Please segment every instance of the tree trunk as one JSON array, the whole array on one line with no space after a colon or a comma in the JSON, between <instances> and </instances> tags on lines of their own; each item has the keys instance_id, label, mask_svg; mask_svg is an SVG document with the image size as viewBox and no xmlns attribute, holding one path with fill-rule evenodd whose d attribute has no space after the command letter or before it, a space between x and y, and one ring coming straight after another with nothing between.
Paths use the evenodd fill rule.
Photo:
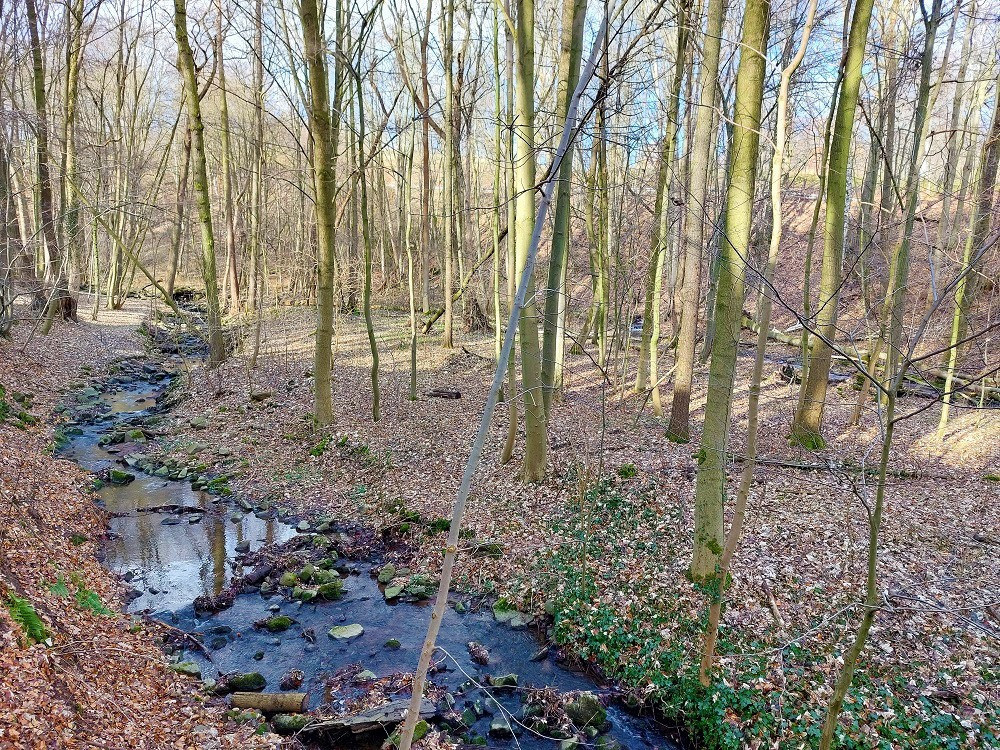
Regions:
<instances>
[{"instance_id":1,"label":"tree trunk","mask_svg":"<svg viewBox=\"0 0 1000 750\"><path fill-rule=\"evenodd\" d=\"M718 581L718 566L724 542L725 457L744 292L744 275L749 251L759 145L759 136L765 68L770 5L768 0L748 0L743 21L741 52L735 90L734 121L724 224L724 237L720 247L718 284L715 307L716 331L710 362L709 383L701 445L697 455L698 465L695 490L694 527L694 550L690 569L691 577L697 581Z\"/></svg>"},{"instance_id":2,"label":"tree trunk","mask_svg":"<svg viewBox=\"0 0 1000 750\"><path fill-rule=\"evenodd\" d=\"M976 292L975 267L974 258L989 235L992 222L992 211L998 168L1000 164L1000 97L994 109L993 120L983 148L981 172L976 189L977 194L973 218L972 231L966 241L963 256L963 275L959 278L955 292L955 301L946 366L947 374L937 435L942 438L949 418L952 389L954 384L954 374L963 351L968 325L968 313Z\"/></svg>"},{"instance_id":3,"label":"tree trunk","mask_svg":"<svg viewBox=\"0 0 1000 750\"><path fill-rule=\"evenodd\" d=\"M314 370L315 374L315 417L320 426L332 422L332 379L331 370L334 305L334 281L336 274L335 210L333 202L335 193L335 166L341 107L337 106L331 110L325 39L323 34L318 0L301 0L300 9L305 59L309 75L309 99L308 104L309 130L313 152L313 164L318 253L317 280L317 322ZM334 99L339 106L340 95L339 64L335 64ZM340 19L341 5L337 2L337 50L340 46L342 24Z\"/></svg>"},{"instance_id":4,"label":"tree trunk","mask_svg":"<svg viewBox=\"0 0 1000 750\"><path fill-rule=\"evenodd\" d=\"M842 283L842 268L847 206L847 176L853 128L861 81L864 56L874 0L857 0L854 10L844 68L844 80L840 91L827 171L827 198L824 228L824 252L817 320L817 327L822 338L814 347L806 381L802 384L803 396L792 425L792 437L800 445L813 449L822 447L821 426L833 349L826 341L833 343L836 335L839 294Z\"/></svg>"},{"instance_id":5,"label":"tree trunk","mask_svg":"<svg viewBox=\"0 0 1000 750\"><path fill-rule=\"evenodd\" d=\"M565 345L565 320L568 301L565 283L570 239L570 215L572 187L573 149L572 144L560 167L559 181L556 188L555 211L545 299L545 318L543 324L542 367L543 396L546 415L548 417L553 397L562 390L562 370ZM587 0L564 0L563 4L556 119L553 126L561 128L565 123L570 101L579 78L583 46L584 23L586 18Z\"/></svg>"},{"instance_id":6,"label":"tree trunk","mask_svg":"<svg viewBox=\"0 0 1000 750\"><path fill-rule=\"evenodd\" d=\"M513 239L516 250L515 276L523 274L531 243L536 213L534 196L536 176L534 90L535 74L534 26L535 22L534 0L517 0L516 55L516 111L515 130L517 149L517 159L515 169L516 220ZM546 416L544 407L538 332L538 310L533 279L529 279L526 302L519 326L525 418L525 449L522 476L525 481L539 481L545 477L547 458Z\"/></svg>"},{"instance_id":7,"label":"tree trunk","mask_svg":"<svg viewBox=\"0 0 1000 750\"><path fill-rule=\"evenodd\" d=\"M718 89L718 75L722 28L725 17L725 0L709 0L703 58L699 75L700 83L699 103L692 142L689 173L690 177L686 207L687 218L684 236L684 284L681 290L681 316L676 355L676 363L670 421L667 432L671 439L680 442L688 442L690 434L689 419L701 281L702 255L705 245L705 213L708 209L709 174L715 140L715 106Z\"/></svg>"},{"instance_id":8,"label":"tree trunk","mask_svg":"<svg viewBox=\"0 0 1000 750\"><path fill-rule=\"evenodd\" d=\"M686 56L691 18L691 0L682 0L678 10L677 42L673 75L666 116L666 125L658 170L657 189L654 209L649 271L647 275L642 333L635 389L638 394L644 392L651 377L653 407L655 416L662 417L657 368L664 258L666 254L669 228L670 187L676 150L681 91L685 74Z\"/></svg>"}]
</instances>

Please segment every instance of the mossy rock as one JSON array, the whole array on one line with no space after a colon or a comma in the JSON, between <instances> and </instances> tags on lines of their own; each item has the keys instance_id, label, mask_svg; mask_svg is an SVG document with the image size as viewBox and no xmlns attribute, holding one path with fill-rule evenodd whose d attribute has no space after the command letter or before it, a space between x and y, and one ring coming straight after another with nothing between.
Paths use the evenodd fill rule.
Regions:
<instances>
[{"instance_id":1,"label":"mossy rock","mask_svg":"<svg viewBox=\"0 0 1000 750\"><path fill-rule=\"evenodd\" d=\"M426 720L420 719L414 727L413 741L416 742L425 737L430 730L430 725ZM392 747L398 747L400 742L400 731L398 728L388 739L385 746Z\"/></svg>"},{"instance_id":2,"label":"mossy rock","mask_svg":"<svg viewBox=\"0 0 1000 750\"><path fill-rule=\"evenodd\" d=\"M493 687L502 688L512 688L518 686L518 675L514 673L490 677L490 683Z\"/></svg>"},{"instance_id":3,"label":"mossy rock","mask_svg":"<svg viewBox=\"0 0 1000 750\"><path fill-rule=\"evenodd\" d=\"M279 585L287 587L295 587L298 581L297 573L291 571L287 571L279 578Z\"/></svg>"},{"instance_id":4,"label":"mossy rock","mask_svg":"<svg viewBox=\"0 0 1000 750\"><path fill-rule=\"evenodd\" d=\"M390 600L399 597L403 590L402 586L387 586L384 591L384 596L386 600Z\"/></svg>"},{"instance_id":5,"label":"mossy rock","mask_svg":"<svg viewBox=\"0 0 1000 750\"><path fill-rule=\"evenodd\" d=\"M315 570L315 566L311 563L307 563L301 570L298 575L299 580L308 583L312 581L313 574Z\"/></svg>"},{"instance_id":6,"label":"mossy rock","mask_svg":"<svg viewBox=\"0 0 1000 750\"><path fill-rule=\"evenodd\" d=\"M396 568L392 563L388 563L379 570L377 579L379 583L386 584L396 577Z\"/></svg>"},{"instance_id":7,"label":"mossy rock","mask_svg":"<svg viewBox=\"0 0 1000 750\"><path fill-rule=\"evenodd\" d=\"M248 673L240 673L229 676L226 680L226 688L231 692L261 692L266 686L266 680L263 675L257 672L250 672Z\"/></svg>"},{"instance_id":8,"label":"mossy rock","mask_svg":"<svg viewBox=\"0 0 1000 750\"><path fill-rule=\"evenodd\" d=\"M318 569L314 569L311 582L317 584L325 584L340 580L339 575L335 571L319 568Z\"/></svg>"},{"instance_id":9,"label":"mossy rock","mask_svg":"<svg viewBox=\"0 0 1000 750\"><path fill-rule=\"evenodd\" d=\"M607 719L606 711L595 695L588 693L583 693L566 705L565 709L568 716L578 728L589 726L600 727L604 725Z\"/></svg>"},{"instance_id":10,"label":"mossy rock","mask_svg":"<svg viewBox=\"0 0 1000 750\"><path fill-rule=\"evenodd\" d=\"M401 644L399 640L394 638L391 638L385 642L384 647L389 650L397 650L401 648Z\"/></svg>"},{"instance_id":11,"label":"mossy rock","mask_svg":"<svg viewBox=\"0 0 1000 750\"><path fill-rule=\"evenodd\" d=\"M308 602L313 600L317 597L318 593L317 589L296 586L293 590L291 598L304 602Z\"/></svg>"},{"instance_id":12,"label":"mossy rock","mask_svg":"<svg viewBox=\"0 0 1000 750\"><path fill-rule=\"evenodd\" d=\"M271 718L271 726L276 733L283 735L289 735L297 733L306 727L309 722L309 717L304 714L278 714Z\"/></svg>"},{"instance_id":13,"label":"mossy rock","mask_svg":"<svg viewBox=\"0 0 1000 750\"><path fill-rule=\"evenodd\" d=\"M111 483L117 485L127 485L136 479L135 475L124 471L113 468L109 470L108 478Z\"/></svg>"},{"instance_id":14,"label":"mossy rock","mask_svg":"<svg viewBox=\"0 0 1000 750\"><path fill-rule=\"evenodd\" d=\"M263 623L263 627L270 632L274 633L288 630L294 622L292 618L285 615L280 615L268 618Z\"/></svg>"},{"instance_id":15,"label":"mossy rock","mask_svg":"<svg viewBox=\"0 0 1000 750\"><path fill-rule=\"evenodd\" d=\"M330 601L338 599L343 595L343 582L339 578L322 584L317 588L317 595L322 599Z\"/></svg>"}]
</instances>

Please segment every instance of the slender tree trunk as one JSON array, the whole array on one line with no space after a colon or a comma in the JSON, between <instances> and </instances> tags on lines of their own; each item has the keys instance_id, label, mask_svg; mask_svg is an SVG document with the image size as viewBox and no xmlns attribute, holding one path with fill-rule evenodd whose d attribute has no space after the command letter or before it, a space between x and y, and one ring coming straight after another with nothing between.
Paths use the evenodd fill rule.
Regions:
<instances>
[{"instance_id":1,"label":"slender tree trunk","mask_svg":"<svg viewBox=\"0 0 1000 750\"><path fill-rule=\"evenodd\" d=\"M456 183L455 134L456 127L453 58L455 0L445 0L444 17L443 62L445 79L444 126L445 130L444 147L444 186L443 201L445 241L444 246L444 322L442 344L446 349L453 348L453 285L455 245L455 211L456 207L455 192Z\"/></svg>"},{"instance_id":2,"label":"slender tree trunk","mask_svg":"<svg viewBox=\"0 0 1000 750\"><path fill-rule=\"evenodd\" d=\"M887 422L883 442L875 504L869 517L868 567L864 613L853 644L846 655L841 673L838 677L823 726L820 744L821 750L828 750L834 745L839 715L857 664L876 614L878 603L877 564L878 540L885 493L885 483L895 423L896 395L907 364L900 365L904 315L908 284L910 245L919 193L919 167L922 154L930 88L930 74L934 59L934 41L941 16L942 0L934 0L930 15L924 17L925 39L908 176L906 215L902 242L895 255L887 297L890 309L887 348Z\"/></svg>"},{"instance_id":3,"label":"slender tree trunk","mask_svg":"<svg viewBox=\"0 0 1000 750\"><path fill-rule=\"evenodd\" d=\"M831 139L830 157L827 172L827 191L823 267L817 314L817 327L822 337L815 342L806 381L802 385L804 393L792 424L792 436L796 442L808 448L822 447L821 426L833 350L826 341L833 342L836 336L838 305L841 282L847 206L847 174L851 148L852 134L859 93L864 56L874 0L856 0L844 68L844 80L840 92L835 123Z\"/></svg>"},{"instance_id":4,"label":"slender tree trunk","mask_svg":"<svg viewBox=\"0 0 1000 750\"><path fill-rule=\"evenodd\" d=\"M545 300L545 318L543 324L542 365L543 397L546 416L549 415L552 400L562 389L562 369L565 345L565 319L568 300L565 282L570 240L570 216L572 184L573 148L571 143L569 152L562 162L556 192L554 221ZM587 0L563 0L561 44L555 127L562 127L565 122L571 98L579 78L583 46L584 23L586 18Z\"/></svg>"},{"instance_id":5,"label":"slender tree trunk","mask_svg":"<svg viewBox=\"0 0 1000 750\"><path fill-rule=\"evenodd\" d=\"M421 254L420 263L421 285L421 308L424 315L430 311L430 263L433 256L431 248L431 217L430 142L430 95L428 61L430 32L432 13L437 4L432 0L427 0L426 12L420 46L421 62L421 80L424 110L421 120L422 148L421 225Z\"/></svg>"},{"instance_id":6,"label":"slender tree trunk","mask_svg":"<svg viewBox=\"0 0 1000 750\"><path fill-rule=\"evenodd\" d=\"M965 273L959 278L955 292L955 303L950 334L942 408L937 431L939 438L943 436L948 423L955 370L965 348L963 344L967 334L969 309L976 293L976 279L973 259L989 235L993 216L993 206L1000 154L1000 96L994 107L993 120L983 148L981 172L976 188L976 198L971 231L964 248L962 269Z\"/></svg>"},{"instance_id":7,"label":"slender tree trunk","mask_svg":"<svg viewBox=\"0 0 1000 750\"><path fill-rule=\"evenodd\" d=\"M725 459L743 302L745 270L749 255L758 153L770 5L768 0L748 0L743 21L740 58L735 87L734 124L726 199L724 237L720 249L718 286L715 305L716 337L712 349L704 424L696 477L694 519L694 550L690 569L691 577L697 581L717 581L724 540Z\"/></svg>"},{"instance_id":8,"label":"slender tree trunk","mask_svg":"<svg viewBox=\"0 0 1000 750\"><path fill-rule=\"evenodd\" d=\"M403 191L404 221L404 242L407 259L407 280L410 322L410 365L409 398L412 402L417 399L417 335L415 275L415 268L412 238L412 229L413 217L411 205L412 201L412 191L413 169L415 146L415 135L412 129L405 165L405 181Z\"/></svg>"},{"instance_id":9,"label":"slender tree trunk","mask_svg":"<svg viewBox=\"0 0 1000 750\"><path fill-rule=\"evenodd\" d=\"M52 292L47 302L42 332L48 334L57 309L64 319L75 319L76 315L63 275L62 252L58 238L52 184L48 159L49 146L48 131L49 125L46 106L45 79L38 19L35 0L26 0L26 12L29 32L32 67L32 87L36 116L35 132L36 138L36 169L37 173L41 232L48 257L47 276L52 285Z\"/></svg>"},{"instance_id":10,"label":"slender tree trunk","mask_svg":"<svg viewBox=\"0 0 1000 750\"><path fill-rule=\"evenodd\" d=\"M169 295L174 297L174 286L177 282L177 271L180 265L181 249L181 241L184 236L184 213L187 209L188 174L191 164L191 126L189 121L184 127L184 140L181 146L181 154L180 163L177 168L177 199L174 205L174 210L176 217L174 224L170 231L170 256L167 261L167 275L163 285Z\"/></svg>"},{"instance_id":11,"label":"slender tree trunk","mask_svg":"<svg viewBox=\"0 0 1000 750\"><path fill-rule=\"evenodd\" d=\"M942 179L942 199L937 241L932 256L932 283L928 289L927 308L936 302L936 289L939 285L936 276L944 272L944 259L956 245L951 220L951 207L955 178L957 174L959 155L968 142L962 124L962 112L968 88L966 78L972 51L972 44L976 26L971 23L966 28L961 50L956 85L948 127L948 147L944 173ZM977 0L971 0L967 13L970 20L976 17Z\"/></svg>"},{"instance_id":12,"label":"slender tree trunk","mask_svg":"<svg viewBox=\"0 0 1000 750\"><path fill-rule=\"evenodd\" d=\"M725 0L709 0L707 12L707 25L703 47L704 53L699 75L700 87L699 102L692 142L689 173L690 177L686 207L687 218L684 236L684 284L681 290L681 315L676 354L676 363L670 421L667 432L671 439L680 442L688 442L690 434L689 417L698 317L698 306L701 284L702 256L705 245L705 222L708 203L710 168L715 140L715 106L718 93L718 75L722 28L725 17Z\"/></svg>"},{"instance_id":13,"label":"slender tree trunk","mask_svg":"<svg viewBox=\"0 0 1000 750\"><path fill-rule=\"evenodd\" d=\"M506 89L505 116L507 133L505 166L507 207L507 216L506 263L508 308L512 310L516 294L516 284L517 248L514 236L517 211L517 203L515 199L514 63L514 41L510 29L506 27L505 36L505 53ZM508 430L500 458L501 464L506 464L511 460L516 442L518 427L518 413L516 355L511 355L507 362L507 380ZM510 18L511 11L510 0L504 0L505 13Z\"/></svg>"},{"instance_id":14,"label":"slender tree trunk","mask_svg":"<svg viewBox=\"0 0 1000 750\"><path fill-rule=\"evenodd\" d=\"M257 313L262 296L261 273L263 248L262 243L262 217L264 210L264 182L263 178L264 160L264 119L263 16L262 0L256 0L254 17L253 68L254 121L254 137L251 156L252 160L250 230L250 246L249 255L250 269L246 292L247 300L247 310L252 314ZM229 269L233 277L232 283L236 283L235 268Z\"/></svg>"},{"instance_id":15,"label":"slender tree trunk","mask_svg":"<svg viewBox=\"0 0 1000 750\"><path fill-rule=\"evenodd\" d=\"M219 297L217 281L215 247L202 116L192 50L189 42L187 26L186 0L174 0L174 21L180 71L183 78L187 110L191 125L193 165L193 183L201 230L203 257L203 277L206 289L207 316L211 366L218 366L225 359L226 353L221 327Z\"/></svg>"},{"instance_id":16,"label":"slender tree trunk","mask_svg":"<svg viewBox=\"0 0 1000 750\"><path fill-rule=\"evenodd\" d=\"M240 297L239 280L237 275L235 217L232 180L232 154L226 73L225 68L222 0L217 0L216 61L220 101L220 168L222 184L222 203L225 225L226 280L224 286L229 290L228 309L230 315L240 310Z\"/></svg>"},{"instance_id":17,"label":"slender tree trunk","mask_svg":"<svg viewBox=\"0 0 1000 750\"><path fill-rule=\"evenodd\" d=\"M638 394L646 391L648 379L652 377L652 394L654 414L658 417L662 416L657 369L661 309L663 266L668 244L670 203L670 188L676 150L676 143L679 124L680 99L685 73L688 37L692 20L690 0L681 0L678 12L677 42L672 83L669 95L666 123L658 173L649 272L647 276L642 333L635 390Z\"/></svg>"},{"instance_id":18,"label":"slender tree trunk","mask_svg":"<svg viewBox=\"0 0 1000 750\"><path fill-rule=\"evenodd\" d=\"M335 187L335 169L340 118L340 95L339 64L335 64L334 85L334 100L337 105L331 109L328 72L326 61L326 45L321 23L319 0L301 0L300 8L305 60L309 75L309 99L308 103L309 131L313 152L313 172L317 241L317 322L314 370L315 376L315 417L319 425L328 425L332 420L332 348L334 305L334 284L337 271L335 226L336 220L334 203ZM341 7L338 1L336 38L339 51L342 31Z\"/></svg>"},{"instance_id":19,"label":"slender tree trunk","mask_svg":"<svg viewBox=\"0 0 1000 750\"><path fill-rule=\"evenodd\" d=\"M80 198L66 183L78 183L76 123L80 71L84 38L84 0L71 0L67 5L67 30L66 79L64 110L63 135L64 150L63 157L63 186L62 197L69 270L69 291L76 298L79 292L86 261L85 245L80 230Z\"/></svg>"},{"instance_id":20,"label":"slender tree trunk","mask_svg":"<svg viewBox=\"0 0 1000 750\"><path fill-rule=\"evenodd\" d=\"M534 106L535 58L534 40L535 24L535 0L517 0L517 22L515 43L517 51L516 119L515 124L517 162L515 166L515 188L517 215L513 237L516 250L515 276L520 277L524 270L530 248L536 213L535 204L536 161L535 150L535 110ZM547 459L547 434L541 375L541 364L538 336L538 310L533 279L529 279L525 305L519 326L525 418L525 448L522 476L525 481L539 481L545 477Z\"/></svg>"},{"instance_id":21,"label":"slender tree trunk","mask_svg":"<svg viewBox=\"0 0 1000 750\"><path fill-rule=\"evenodd\" d=\"M718 584L711 601L700 670L700 682L707 687L710 683L730 563L737 549L742 532L745 511L755 471L759 416L759 401L772 309L772 284L781 242L783 217L781 200L788 116L787 112L788 94L791 79L805 55L815 16L817 0L810 0L804 25L802 38L798 50L781 72L777 103L775 143L770 175L771 197L771 226L769 248L758 305L757 336L755 359L748 391L746 455L730 528L719 564Z\"/></svg>"}]
</instances>

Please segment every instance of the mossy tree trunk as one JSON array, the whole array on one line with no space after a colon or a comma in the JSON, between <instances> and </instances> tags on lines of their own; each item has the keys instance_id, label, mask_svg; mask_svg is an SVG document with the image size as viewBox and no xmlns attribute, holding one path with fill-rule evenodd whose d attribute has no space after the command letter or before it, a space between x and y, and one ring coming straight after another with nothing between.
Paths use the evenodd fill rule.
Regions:
<instances>
[{"instance_id":1,"label":"mossy tree trunk","mask_svg":"<svg viewBox=\"0 0 1000 750\"><path fill-rule=\"evenodd\" d=\"M864 57L874 0L857 0L853 13L834 127L832 133L826 180L827 197L824 227L824 253L817 311L817 328L820 335L813 346L808 373L802 385L803 393L792 424L792 437L799 444L808 448L822 447L821 427L832 357L831 343L836 339L839 295L842 284L842 268L847 208L847 177L854 123L862 77Z\"/></svg>"},{"instance_id":2,"label":"mossy tree trunk","mask_svg":"<svg viewBox=\"0 0 1000 750\"><path fill-rule=\"evenodd\" d=\"M703 57L699 74L700 92L691 150L686 208L687 215L683 246L684 283L680 292L681 309L671 410L668 435L677 442L687 442L690 436L689 415L696 341L703 252L705 245L706 212L708 208L709 181L716 130L715 106L718 93L718 75L722 28L725 17L725 0L709 0L707 11L707 23L703 47Z\"/></svg>"},{"instance_id":3,"label":"mossy tree trunk","mask_svg":"<svg viewBox=\"0 0 1000 750\"><path fill-rule=\"evenodd\" d=\"M545 318L543 324L542 367L543 394L545 410L548 416L553 398L561 391L567 302L566 279L570 238L570 215L572 187L573 152L572 144L560 167L559 181L556 187L556 193L553 229L545 299ZM570 101L579 79L583 45L584 22L586 18L587 0L564 0L563 6L556 121L555 127L562 127L565 122Z\"/></svg>"},{"instance_id":4,"label":"mossy tree trunk","mask_svg":"<svg viewBox=\"0 0 1000 750\"><path fill-rule=\"evenodd\" d=\"M720 247L718 284L715 306L716 333L710 361L709 381L702 440L697 456L698 464L695 489L694 524L694 548L690 571L693 580L718 583L718 566L723 549L726 451L737 353L743 305L745 268L749 257L764 80L766 76L766 46L768 33L770 4L767 0L748 0L743 21L740 58L736 81L732 138L724 223L724 236Z\"/></svg>"},{"instance_id":5,"label":"mossy tree trunk","mask_svg":"<svg viewBox=\"0 0 1000 750\"><path fill-rule=\"evenodd\" d=\"M330 107L330 83L326 58L326 44L321 23L319 0L300 0L300 10L305 60L309 76L309 96L307 104L313 159L314 202L318 250L317 279L317 325L314 369L315 377L315 419L321 425L329 424L333 419L332 402L332 349L336 261L335 175L336 153L340 119L340 106ZM339 104L341 89L339 75L335 72L334 93L335 103ZM338 1L337 10L337 50L340 46L341 34L340 5Z\"/></svg>"}]
</instances>

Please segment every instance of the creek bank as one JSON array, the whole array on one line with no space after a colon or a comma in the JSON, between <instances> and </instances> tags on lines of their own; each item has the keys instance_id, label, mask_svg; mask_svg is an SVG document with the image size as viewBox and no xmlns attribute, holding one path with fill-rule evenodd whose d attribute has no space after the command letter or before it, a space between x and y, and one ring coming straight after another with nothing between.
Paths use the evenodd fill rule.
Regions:
<instances>
[{"instance_id":1,"label":"creek bank","mask_svg":"<svg viewBox=\"0 0 1000 750\"><path fill-rule=\"evenodd\" d=\"M166 438L162 417L178 396L177 380L144 365L79 396L64 452L110 480L112 470L134 476L126 484L110 483L100 488L102 499L113 515L112 537L107 549L109 565L137 588L130 611L150 613L188 635L172 645L178 671L206 676L206 690L216 694L285 687L290 665L302 674L297 680L320 708L303 726L335 743L345 727L335 724L343 715L358 716L407 695L407 672L416 662L429 610L421 606L435 591L438 583L429 576L372 560L380 539L359 525L339 525L329 517L300 518L278 504L234 498L225 474L212 474L205 465L156 454L149 445ZM569 706L576 695L597 690L608 703L614 694L600 690L584 675L568 671L557 664L558 651L546 649L541 659L535 636L525 630L531 619L505 605L473 612L465 601L456 601L446 617L440 662L434 676L432 725L461 743L503 743L511 738L497 723L500 716L512 732L528 732L519 740L522 747L551 747L577 737L582 742L606 735L606 747L671 747L652 722L609 707L610 720L600 726L577 726L570 718L536 717L530 698L532 691L554 691ZM468 642L486 643L490 657L485 665L465 656ZM302 722L281 717L273 726L285 732ZM183 549L194 547L194 558L210 563L193 568ZM539 739L543 723L549 739Z\"/></svg>"}]
</instances>

